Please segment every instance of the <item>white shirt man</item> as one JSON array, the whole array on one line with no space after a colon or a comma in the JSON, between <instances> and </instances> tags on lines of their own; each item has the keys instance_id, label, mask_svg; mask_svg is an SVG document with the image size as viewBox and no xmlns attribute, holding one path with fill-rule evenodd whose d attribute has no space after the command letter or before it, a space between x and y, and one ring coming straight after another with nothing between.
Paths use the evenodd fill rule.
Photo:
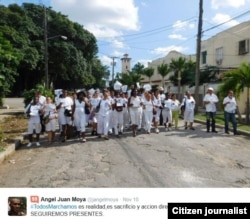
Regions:
<instances>
[{"instance_id":1,"label":"white shirt man","mask_svg":"<svg viewBox=\"0 0 250 219\"><path fill-rule=\"evenodd\" d=\"M216 102L217 104L219 100L218 99L217 95L212 92L214 91L213 88L209 87L211 88L208 88L207 94L204 96L203 101L205 105L206 111L207 112L216 112Z\"/></svg>"},{"instance_id":2,"label":"white shirt man","mask_svg":"<svg viewBox=\"0 0 250 219\"><path fill-rule=\"evenodd\" d=\"M215 124L216 108L216 104L219 101L217 95L213 93L214 91L214 89L210 87L211 88L208 88L207 94L204 96L203 101L205 105L206 111L206 120L207 132L210 132L210 127L211 125L212 131L212 132L217 133L217 131L215 129ZM210 120L211 120L211 124L210 125Z\"/></svg>"}]
</instances>

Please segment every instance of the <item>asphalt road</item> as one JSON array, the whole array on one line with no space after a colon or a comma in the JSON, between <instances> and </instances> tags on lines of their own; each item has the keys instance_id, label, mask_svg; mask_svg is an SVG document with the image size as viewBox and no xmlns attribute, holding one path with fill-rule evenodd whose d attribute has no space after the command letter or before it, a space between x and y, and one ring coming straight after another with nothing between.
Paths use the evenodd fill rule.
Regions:
<instances>
[{"instance_id":1,"label":"asphalt road","mask_svg":"<svg viewBox=\"0 0 250 219\"><path fill-rule=\"evenodd\" d=\"M5 161L0 166L0 187L95 187L108 187L137 188L141 187L146 188L233 188L250 187L250 159L249 137L245 136L237 136L224 134L222 129L217 134L205 132L205 126L201 124L195 124L196 131L181 129L167 132L162 126L160 134L152 133L150 135L142 133L133 138L130 131L126 132L121 139L113 137L109 140L100 139L88 135L86 144L74 139L62 144L59 140L51 146L47 146L45 136L40 147L33 146L29 149L24 145Z\"/></svg>"}]
</instances>

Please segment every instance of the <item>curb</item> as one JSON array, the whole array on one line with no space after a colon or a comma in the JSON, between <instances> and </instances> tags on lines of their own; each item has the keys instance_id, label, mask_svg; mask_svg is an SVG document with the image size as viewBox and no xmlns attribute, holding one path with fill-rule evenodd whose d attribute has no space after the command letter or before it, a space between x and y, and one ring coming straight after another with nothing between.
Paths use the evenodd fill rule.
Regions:
<instances>
[{"instance_id":1,"label":"curb","mask_svg":"<svg viewBox=\"0 0 250 219\"><path fill-rule=\"evenodd\" d=\"M2 105L4 106L0 107L0 109L10 109L9 105Z\"/></svg>"},{"instance_id":2,"label":"curb","mask_svg":"<svg viewBox=\"0 0 250 219\"><path fill-rule=\"evenodd\" d=\"M5 151L1 152L0 153L0 164L12 154L18 149L20 148L21 144L21 139L16 139L14 144L9 145L6 149Z\"/></svg>"},{"instance_id":3,"label":"curb","mask_svg":"<svg viewBox=\"0 0 250 219\"><path fill-rule=\"evenodd\" d=\"M241 130L238 129L238 133L242 135L249 136L250 138L250 132ZM194 122L200 123L206 125L206 122L201 120L195 119ZM219 128L224 129L224 126L222 125L216 125L216 128ZM233 129L229 128L229 131L233 132Z\"/></svg>"}]
</instances>

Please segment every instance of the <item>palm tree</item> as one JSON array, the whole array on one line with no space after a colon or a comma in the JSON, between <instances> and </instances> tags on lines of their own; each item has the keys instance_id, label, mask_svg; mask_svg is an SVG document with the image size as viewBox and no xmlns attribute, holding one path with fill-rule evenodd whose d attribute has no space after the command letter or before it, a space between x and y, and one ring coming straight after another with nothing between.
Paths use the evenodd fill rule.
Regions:
<instances>
[{"instance_id":1,"label":"palm tree","mask_svg":"<svg viewBox=\"0 0 250 219\"><path fill-rule=\"evenodd\" d=\"M168 64L164 63L160 64L162 65L157 66L158 74L160 74L162 77L162 87L164 88L165 86L164 79L171 71L171 70Z\"/></svg>"},{"instance_id":2,"label":"palm tree","mask_svg":"<svg viewBox=\"0 0 250 219\"><path fill-rule=\"evenodd\" d=\"M181 79L181 75L184 70L185 70L186 66L186 58L182 57L177 58L179 59L171 59L170 68L175 72L177 72L178 76L178 97L180 100L180 93Z\"/></svg>"},{"instance_id":3,"label":"palm tree","mask_svg":"<svg viewBox=\"0 0 250 219\"><path fill-rule=\"evenodd\" d=\"M217 78L218 73L219 75L220 69L216 66L205 66L204 68L200 70L199 84L201 85L205 83L215 82L216 81L221 80ZM190 79L190 83L189 85L190 87L195 86L195 72L191 72L193 73L189 75ZM194 67L195 69L195 66Z\"/></svg>"},{"instance_id":4,"label":"palm tree","mask_svg":"<svg viewBox=\"0 0 250 219\"><path fill-rule=\"evenodd\" d=\"M151 85L151 78L154 74L154 69L152 68L147 68L143 69L143 70L142 74L148 77L150 85Z\"/></svg>"},{"instance_id":5,"label":"palm tree","mask_svg":"<svg viewBox=\"0 0 250 219\"><path fill-rule=\"evenodd\" d=\"M138 81L140 84L141 79L142 81L141 74L139 74L133 71L128 71L129 72L127 74L123 74L125 73L118 74L117 80L124 85L128 85L129 88L131 85L135 85Z\"/></svg>"},{"instance_id":6,"label":"palm tree","mask_svg":"<svg viewBox=\"0 0 250 219\"><path fill-rule=\"evenodd\" d=\"M144 66L144 65L139 62L135 64L132 69L132 72L134 72L138 74L143 74Z\"/></svg>"},{"instance_id":7,"label":"palm tree","mask_svg":"<svg viewBox=\"0 0 250 219\"><path fill-rule=\"evenodd\" d=\"M240 67L234 70L226 72L224 75L223 80L224 83L223 84L221 87L221 89L225 88L226 90L224 91L228 91L228 88L232 89L236 95L236 96L240 96L238 95L245 90L243 89L246 88L247 89L246 114L246 123L249 124L249 119L250 105L249 107L250 101L250 63L247 63L243 62L240 66Z\"/></svg>"}]
</instances>

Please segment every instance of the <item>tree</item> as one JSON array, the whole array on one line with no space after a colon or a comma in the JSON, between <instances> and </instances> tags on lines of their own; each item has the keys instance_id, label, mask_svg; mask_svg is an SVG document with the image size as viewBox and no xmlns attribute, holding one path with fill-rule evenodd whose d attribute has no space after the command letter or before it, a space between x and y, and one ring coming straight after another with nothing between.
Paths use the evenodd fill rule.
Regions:
<instances>
[{"instance_id":1,"label":"tree","mask_svg":"<svg viewBox=\"0 0 250 219\"><path fill-rule=\"evenodd\" d=\"M219 74L220 70L217 66L205 66L204 68L200 70L199 84L201 85L205 83L207 83L214 82L219 80L217 76ZM195 86L195 74L193 70L192 74L189 74L188 79L190 82L189 86L191 87Z\"/></svg>"},{"instance_id":2,"label":"tree","mask_svg":"<svg viewBox=\"0 0 250 219\"><path fill-rule=\"evenodd\" d=\"M92 60L92 74L95 79L95 81L92 85L92 87L96 88L100 88L101 89L105 87L106 80L108 80L110 76L109 66L105 65L105 66L102 65L100 60L95 58L95 59Z\"/></svg>"},{"instance_id":3,"label":"tree","mask_svg":"<svg viewBox=\"0 0 250 219\"><path fill-rule=\"evenodd\" d=\"M250 63L243 62L240 66L240 67L234 70L226 72L223 77L223 83L220 88L220 92L225 96L227 95L228 90L233 90L236 96L237 97L238 97L240 93L244 91L245 87L247 89L247 93L246 110L246 123L249 124L250 103Z\"/></svg>"},{"instance_id":4,"label":"tree","mask_svg":"<svg viewBox=\"0 0 250 219\"><path fill-rule=\"evenodd\" d=\"M4 105L3 104L2 98L8 93L9 93L11 88L14 84L15 82L14 78L17 73L16 72L17 67L21 58L20 52L19 54L18 51L14 49L8 40L4 38L0 29L0 79L0 106Z\"/></svg>"},{"instance_id":5,"label":"tree","mask_svg":"<svg viewBox=\"0 0 250 219\"><path fill-rule=\"evenodd\" d=\"M177 58L179 59L171 59L170 67L175 73L176 74L177 72L178 88L178 97L180 100L180 90L182 75L182 71L183 73L186 67L186 58L182 57Z\"/></svg>"},{"instance_id":6,"label":"tree","mask_svg":"<svg viewBox=\"0 0 250 219\"><path fill-rule=\"evenodd\" d=\"M144 66L144 65L139 62L133 66L132 71L133 72L139 74L143 74Z\"/></svg>"},{"instance_id":7,"label":"tree","mask_svg":"<svg viewBox=\"0 0 250 219\"><path fill-rule=\"evenodd\" d=\"M92 85L101 78L94 78L92 60L97 59L96 56L98 50L96 40L93 34L83 28L80 24L70 21L67 16L55 11L50 8L46 8L46 13L48 20L47 24L48 48L48 54L49 84L52 83L57 88L67 89L74 88L80 88ZM31 89L38 84L44 84L45 80L45 62L44 53L45 49L44 36L44 25L45 15L43 6L30 3L24 3L21 7L16 4L10 4L8 7L0 6L1 19L0 22L0 32L3 38L8 40L10 45L15 52L19 54L19 59L17 65L7 66L7 71L12 71L12 67L16 67L15 74L13 78L14 83L10 83L12 94L21 93L22 91ZM68 40L64 41L59 37L54 37L59 35L67 36Z\"/></svg>"},{"instance_id":8,"label":"tree","mask_svg":"<svg viewBox=\"0 0 250 219\"><path fill-rule=\"evenodd\" d=\"M142 74L148 77L149 81L149 84L151 84L151 78L154 74L154 69L152 68L145 68L144 70L143 68Z\"/></svg>"},{"instance_id":9,"label":"tree","mask_svg":"<svg viewBox=\"0 0 250 219\"><path fill-rule=\"evenodd\" d=\"M164 89L165 85L165 81L164 83L165 78L171 71L171 69L168 64L164 63L160 64L162 65L157 66L158 75L159 73L162 77L162 86Z\"/></svg>"},{"instance_id":10,"label":"tree","mask_svg":"<svg viewBox=\"0 0 250 219\"><path fill-rule=\"evenodd\" d=\"M132 85L136 85L136 83L140 83L140 82L142 79L142 75L134 71L128 71L128 73L124 73L118 74L118 81L124 85L127 85L129 87Z\"/></svg>"}]
</instances>

